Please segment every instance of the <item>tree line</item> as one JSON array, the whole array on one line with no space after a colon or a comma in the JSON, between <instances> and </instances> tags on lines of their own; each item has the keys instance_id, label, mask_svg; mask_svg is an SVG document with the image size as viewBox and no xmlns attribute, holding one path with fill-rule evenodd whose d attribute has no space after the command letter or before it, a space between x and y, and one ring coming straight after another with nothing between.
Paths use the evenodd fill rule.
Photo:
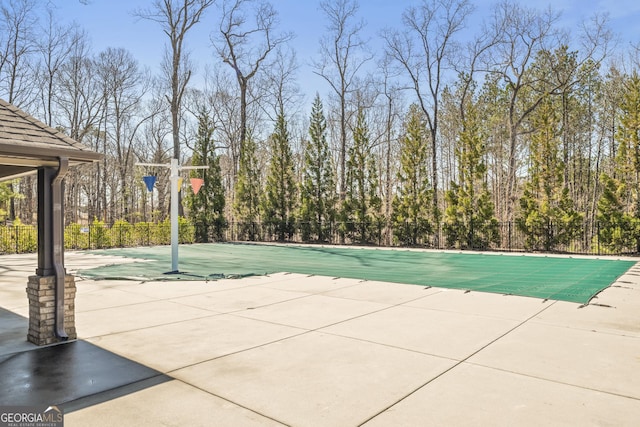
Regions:
<instances>
[{"instance_id":1,"label":"tree line","mask_svg":"<svg viewBox=\"0 0 640 427\"><path fill-rule=\"evenodd\" d=\"M278 12L270 2L261 0L157 0L134 15L156 23L165 40L165 52L156 74L145 68L124 48L112 47L93 53L87 32L78 25L61 23L53 10L34 0L0 1L0 96L105 156L100 163L75 168L66 179L66 223L163 221L168 215L169 183L167 168L135 166L139 163L163 164L176 157L183 164L206 165L208 170L190 170L190 176L205 179L197 195L186 187L181 193L181 213L195 224L196 241L221 240L227 227L234 225L238 238L286 240L297 234L305 241L330 241L336 234L341 242L485 248L504 243L503 223L513 224L525 237L529 250L553 250L574 240L590 246L595 235L609 249L637 251L640 240L640 106L639 45L617 45L606 16L593 16L576 29L561 28L561 14L551 8L540 10L509 0L497 2L481 25L469 27L476 12L468 0L417 0L403 11L401 27L381 29L377 36L382 49L372 52L358 0L322 0L317 4L326 28L318 37L318 54L311 58L311 69L325 84L325 88L307 88L297 78L300 66L290 42L295 35L279 28ZM35 178L28 177L0 186L1 216L28 224L35 220ZM187 45L194 26L211 25L211 56L205 73L197 78ZM141 178L145 174L159 177L153 193L148 192Z\"/></svg>"}]
</instances>

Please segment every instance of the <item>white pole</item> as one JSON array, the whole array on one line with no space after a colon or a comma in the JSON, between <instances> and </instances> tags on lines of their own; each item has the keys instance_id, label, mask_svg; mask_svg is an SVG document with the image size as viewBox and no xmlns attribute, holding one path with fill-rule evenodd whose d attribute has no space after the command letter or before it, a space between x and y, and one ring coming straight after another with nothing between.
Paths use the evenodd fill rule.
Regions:
<instances>
[{"instance_id":1,"label":"white pole","mask_svg":"<svg viewBox=\"0 0 640 427\"><path fill-rule=\"evenodd\" d=\"M171 191L171 207L170 211L171 229L171 252L172 260L171 273L178 273L178 249L179 245L178 220L178 182L179 174L178 159L171 159L171 175L170 179Z\"/></svg>"},{"instance_id":2,"label":"white pole","mask_svg":"<svg viewBox=\"0 0 640 427\"><path fill-rule=\"evenodd\" d=\"M136 163L136 166L170 167L170 183L171 189L170 193L171 197L170 206L171 240L171 250L172 264L170 273L179 273L178 264L179 232L178 209L179 188L178 187L180 170L208 169L208 166L180 166L178 163L178 159L171 159L171 164Z\"/></svg>"}]
</instances>

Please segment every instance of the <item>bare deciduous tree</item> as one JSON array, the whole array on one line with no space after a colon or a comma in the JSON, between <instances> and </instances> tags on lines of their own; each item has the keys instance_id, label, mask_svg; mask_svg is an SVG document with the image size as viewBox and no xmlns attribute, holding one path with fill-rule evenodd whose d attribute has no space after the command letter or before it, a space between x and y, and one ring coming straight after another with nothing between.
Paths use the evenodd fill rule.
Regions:
<instances>
[{"instance_id":1,"label":"bare deciduous tree","mask_svg":"<svg viewBox=\"0 0 640 427\"><path fill-rule=\"evenodd\" d=\"M8 3L0 3L0 95L10 103L25 109L30 108L35 99L34 94L34 85L30 83L33 76L33 61L32 56L36 49L35 40L33 34L37 20L34 11L37 3L33 0L17 0ZM11 197L9 201L9 219L12 220L16 218L15 198ZM10 192L14 190L14 183L9 183Z\"/></svg>"},{"instance_id":2,"label":"bare deciduous tree","mask_svg":"<svg viewBox=\"0 0 640 427\"><path fill-rule=\"evenodd\" d=\"M384 242L389 245L393 242L392 217L392 203L397 172L397 164L395 155L397 155L398 137L395 133L398 127L398 123L402 123L402 102L401 89L399 88L396 80L397 76L392 72L389 58L385 58L380 65L382 77L381 78L381 95L384 101L384 109L385 115L383 120L384 124L383 142L384 150L383 156L384 160L384 167L380 176L385 179L381 184L383 199L384 215L386 220Z\"/></svg>"},{"instance_id":3,"label":"bare deciduous tree","mask_svg":"<svg viewBox=\"0 0 640 427\"><path fill-rule=\"evenodd\" d=\"M169 38L170 46L166 49L164 58L163 69L170 86L170 93L167 97L170 105L172 125L173 147L173 158L180 159L180 120L182 99L192 74L187 52L184 48L185 36L200 20L207 8L213 4L215 0L155 0L150 8L136 12L137 16L159 23L163 31Z\"/></svg>"},{"instance_id":4,"label":"bare deciduous tree","mask_svg":"<svg viewBox=\"0 0 640 427\"><path fill-rule=\"evenodd\" d=\"M590 23L584 25L579 33L582 50L580 56L567 50L569 35L558 31L556 25L560 15L550 8L539 11L504 0L496 6L493 17L492 32L498 40L489 59L489 71L495 74L506 83L509 97L507 118L509 135L507 153L508 161L504 202L505 220L513 221L514 203L517 197L517 172L521 164L519 141L525 121L548 94L562 97L563 107L563 146L565 161L568 161L568 148L567 133L569 129L567 100L574 87L584 76L597 69L608 51L611 35L606 26L606 19L601 16L595 16ZM547 69L542 78L533 68L534 61L538 61L536 67L543 67Z\"/></svg>"},{"instance_id":5,"label":"bare deciduous tree","mask_svg":"<svg viewBox=\"0 0 640 427\"><path fill-rule=\"evenodd\" d=\"M347 104L349 94L355 90L356 78L364 64L373 57L366 53L366 41L361 38L361 34L366 22L357 19L359 4L357 0L325 0L320 3L320 7L328 21L326 27L328 32L320 41L320 58L314 62L314 72L328 83L339 102L339 127L338 174L339 200L344 202L346 194L346 164L348 117Z\"/></svg>"},{"instance_id":6,"label":"bare deciduous tree","mask_svg":"<svg viewBox=\"0 0 640 427\"><path fill-rule=\"evenodd\" d=\"M33 0L18 0L9 2L8 6L4 3L0 4L0 93L10 103L23 108L29 109L34 100L35 86L30 82L33 75L33 64L32 56L37 48L34 35L37 19L35 11L37 3Z\"/></svg>"},{"instance_id":7,"label":"bare deciduous tree","mask_svg":"<svg viewBox=\"0 0 640 427\"><path fill-rule=\"evenodd\" d=\"M42 27L41 32L42 36L38 42L38 50L40 54L40 63L38 69L40 100L41 102L46 124L53 127L53 114L56 91L54 87L56 79L63 65L70 57L74 51L76 44L81 43L81 39L85 37L84 33L77 25L73 24L66 26L58 24L58 19L53 13L53 9L47 8L46 15L47 20Z\"/></svg>"},{"instance_id":8,"label":"bare deciduous tree","mask_svg":"<svg viewBox=\"0 0 640 427\"><path fill-rule=\"evenodd\" d=\"M207 71L206 78L206 85L203 91L203 96L207 99L205 104L212 113L213 122L216 129L214 136L218 145L227 152L220 155L222 177L225 188L225 193L229 199L225 205L231 215L230 207L233 203L235 178L237 174L240 155L240 131L241 127L240 115L239 90L233 78L219 68L214 68Z\"/></svg>"},{"instance_id":9,"label":"bare deciduous tree","mask_svg":"<svg viewBox=\"0 0 640 427\"><path fill-rule=\"evenodd\" d=\"M296 73L298 69L298 65L294 51L290 49L284 49L282 45L276 50L274 59L270 67L265 70L265 74L259 83L260 87L259 92L265 94L265 99L261 101L262 108L271 121L276 122L278 115L284 112L288 117L294 115L300 106L300 102L303 96L296 81Z\"/></svg>"},{"instance_id":10,"label":"bare deciduous tree","mask_svg":"<svg viewBox=\"0 0 640 427\"><path fill-rule=\"evenodd\" d=\"M508 139L506 185L502 199L505 204L504 208L505 216L502 220L513 221L513 207L517 197L516 191L520 149L518 143L518 138L523 122L541 100L521 108L519 104L527 89L536 83L537 77L532 75L530 68L537 52L544 49L550 51L557 44L558 34L554 26L560 16L549 8L542 12L507 1L503 1L496 5L493 17L492 29L493 33L499 35L499 42L492 51L489 67L492 73L497 73L500 79L506 82L509 94L507 119L509 135Z\"/></svg>"},{"instance_id":11,"label":"bare deciduous tree","mask_svg":"<svg viewBox=\"0 0 640 427\"><path fill-rule=\"evenodd\" d=\"M459 52L455 36L464 29L465 22L473 9L468 0L423 0L418 7L410 7L403 14L404 31L392 30L386 31L383 36L386 42L388 55L394 59L403 70L422 110L426 117L431 139L431 175L433 194L432 200L434 216L439 222L438 165L438 127L440 99L446 70L451 68Z\"/></svg>"},{"instance_id":12,"label":"bare deciduous tree","mask_svg":"<svg viewBox=\"0 0 640 427\"><path fill-rule=\"evenodd\" d=\"M95 64L90 55L91 49L86 37L83 35L77 39L68 59L61 66L55 78L57 115L60 122L65 128L70 137L77 141L85 143L98 151L100 146L93 141L84 139L94 131L97 123L102 114L103 100L95 70Z\"/></svg>"},{"instance_id":13,"label":"bare deciduous tree","mask_svg":"<svg viewBox=\"0 0 640 427\"><path fill-rule=\"evenodd\" d=\"M247 134L247 122L248 96L250 83L267 60L268 56L279 46L292 38L292 34L288 33L277 34L278 16L277 12L270 3L258 0L223 0L221 10L222 14L219 26L219 33L211 37L217 53L223 61L232 68L236 78L240 92L240 151L242 151Z\"/></svg>"},{"instance_id":14,"label":"bare deciduous tree","mask_svg":"<svg viewBox=\"0 0 640 427\"><path fill-rule=\"evenodd\" d=\"M129 52L123 49L109 48L105 51L100 53L98 58L97 71L103 84L104 104L109 118L106 122L104 128L106 140L113 144L112 151L115 158L120 181L118 202L123 207L117 216L130 220L129 216L131 203L131 187L129 183L134 161L134 143L137 131L147 118L139 116L142 109L142 99L148 88L146 84L150 79L140 70L137 62Z\"/></svg>"}]
</instances>

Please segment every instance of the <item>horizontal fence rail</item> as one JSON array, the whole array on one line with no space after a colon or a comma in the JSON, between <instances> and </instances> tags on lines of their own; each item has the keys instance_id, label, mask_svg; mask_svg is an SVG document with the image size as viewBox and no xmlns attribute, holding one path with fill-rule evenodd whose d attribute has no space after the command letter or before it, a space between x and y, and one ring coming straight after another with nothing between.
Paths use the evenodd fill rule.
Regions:
<instances>
[{"instance_id":1,"label":"horizontal fence rail","mask_svg":"<svg viewBox=\"0 0 640 427\"><path fill-rule=\"evenodd\" d=\"M294 224L232 222L221 226L194 224L181 218L179 226L179 243L187 243L223 241L247 241L336 244L427 248L521 252L544 252L605 255L638 254L638 242L627 239L614 245L607 241L607 235L624 236L626 230L619 230L615 233L601 230L598 224L584 227L570 238L558 239L560 232L550 225L543 233L531 234L510 222L492 224L490 233L483 227L483 233L469 231L463 236L451 233L444 225L434 231L424 232L411 236L410 243L400 241L398 237L410 235L410 226L396 226L396 230L383 222L371 223L333 222L319 225L301 222ZM83 250L143 246L167 245L171 243L170 223L133 223L119 222L109 226L102 223L94 223L86 225L72 224L65 228L65 248L69 250ZM37 227L29 225L0 226L0 254L28 253L37 252Z\"/></svg>"}]
</instances>

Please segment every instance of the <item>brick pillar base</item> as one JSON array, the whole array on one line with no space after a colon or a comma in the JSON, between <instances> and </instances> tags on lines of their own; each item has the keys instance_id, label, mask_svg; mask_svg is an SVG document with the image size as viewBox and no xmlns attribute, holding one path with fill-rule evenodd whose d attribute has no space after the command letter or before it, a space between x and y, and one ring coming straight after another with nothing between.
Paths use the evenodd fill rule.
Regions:
<instances>
[{"instance_id":1,"label":"brick pillar base","mask_svg":"<svg viewBox=\"0 0 640 427\"><path fill-rule=\"evenodd\" d=\"M56 343L61 341L55 334L55 276L39 276L35 275L28 278L27 292L29 301L29 329L27 338L29 342L39 345L46 345ZM74 276L70 275L65 275L65 301L64 305L65 311L64 319L65 325L65 330L70 339L76 339L77 335L75 325L75 300L76 288Z\"/></svg>"}]
</instances>

